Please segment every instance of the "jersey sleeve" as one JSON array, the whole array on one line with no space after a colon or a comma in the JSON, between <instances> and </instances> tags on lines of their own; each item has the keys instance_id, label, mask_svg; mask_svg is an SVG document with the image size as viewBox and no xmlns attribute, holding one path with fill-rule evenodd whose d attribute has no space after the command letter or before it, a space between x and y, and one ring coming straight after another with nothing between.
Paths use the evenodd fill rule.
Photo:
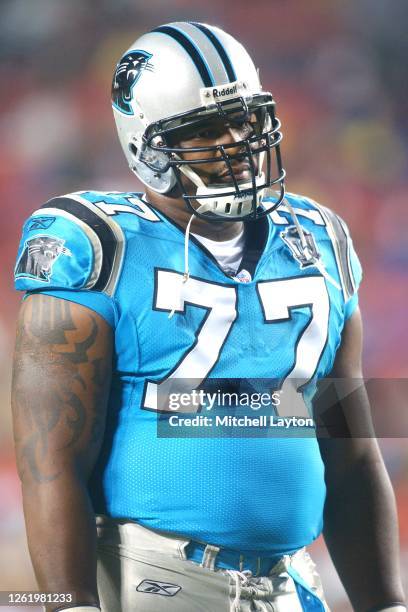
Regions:
<instances>
[{"instance_id":1,"label":"jersey sleeve","mask_svg":"<svg viewBox=\"0 0 408 612\"><path fill-rule=\"evenodd\" d=\"M99 288L106 264L104 260L103 243L94 228L88 223L61 207L53 206L53 200L46 207L34 212L24 224L14 272L15 289L29 293L39 292L79 303L96 311L107 320L110 325L114 325L116 317L114 300Z\"/></svg>"},{"instance_id":2,"label":"jersey sleeve","mask_svg":"<svg viewBox=\"0 0 408 612\"><path fill-rule=\"evenodd\" d=\"M350 233L346 223L338 214L326 207L321 205L317 205L324 219L327 233L332 245L333 253L341 285L344 303L344 316L346 321L352 315L358 304L358 291L362 278L362 267L354 247Z\"/></svg>"},{"instance_id":3,"label":"jersey sleeve","mask_svg":"<svg viewBox=\"0 0 408 612\"><path fill-rule=\"evenodd\" d=\"M353 242L349 234L348 233L349 247L349 258L350 274L352 275L353 281L354 292L345 303L345 320L349 319L358 306L358 292L360 284L362 280L362 274L363 276L362 267L360 261L354 247Z\"/></svg>"}]
</instances>

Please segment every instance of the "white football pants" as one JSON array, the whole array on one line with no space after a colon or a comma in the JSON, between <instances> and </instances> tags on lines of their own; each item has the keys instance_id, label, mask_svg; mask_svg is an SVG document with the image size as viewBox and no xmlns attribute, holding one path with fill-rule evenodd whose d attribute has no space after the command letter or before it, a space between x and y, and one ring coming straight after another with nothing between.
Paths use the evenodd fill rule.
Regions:
<instances>
[{"instance_id":1,"label":"white football pants","mask_svg":"<svg viewBox=\"0 0 408 612\"><path fill-rule=\"evenodd\" d=\"M187 559L186 552L189 540L155 532L133 522L118 521L98 516L98 587L102 612L301 612L308 609L317 610L313 601L324 610L329 610L325 602L320 579L308 553L303 548L290 556L285 556L273 566L267 575L256 575L252 572L231 570L217 568L217 556L219 549L213 546L205 546L201 564ZM306 592L306 600L311 600L311 607L304 598L302 607L294 581L291 575L292 571L310 591L310 597Z\"/></svg>"}]
</instances>

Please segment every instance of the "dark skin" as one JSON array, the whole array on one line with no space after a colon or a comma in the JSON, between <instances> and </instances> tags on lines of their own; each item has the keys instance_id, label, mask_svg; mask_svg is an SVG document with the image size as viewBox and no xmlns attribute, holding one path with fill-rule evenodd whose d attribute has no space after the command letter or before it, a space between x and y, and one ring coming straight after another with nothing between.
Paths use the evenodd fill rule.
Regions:
<instances>
[{"instance_id":1,"label":"dark skin","mask_svg":"<svg viewBox=\"0 0 408 612\"><path fill-rule=\"evenodd\" d=\"M336 419L345 418L350 432L366 437L334 438L321 438L319 442L321 454L325 465L325 477L327 489L324 517L324 537L334 564L355 611L363 612L375 607L385 606L391 602L405 602L400 575L399 561L398 524L394 494L376 439L368 436L372 429L370 406L365 388L361 386L354 392L347 394L347 388L355 388L355 380L362 380L362 324L361 315L358 308L347 322L343 331L341 344L330 376L337 380L344 399L335 406L335 412L331 415Z\"/></svg>"},{"instance_id":2,"label":"dark skin","mask_svg":"<svg viewBox=\"0 0 408 612\"><path fill-rule=\"evenodd\" d=\"M244 139L251 134L252 130L250 121L232 122L227 126L219 120L213 122L197 133L190 135L186 134L175 144L183 148L233 144ZM182 197L168 197L147 188L146 193L149 201L158 209L171 218L185 230L192 213L187 207ZM217 241L222 241L232 239L240 233L242 226L242 222L208 222L201 218L195 217L192 223L191 231L204 237ZM228 185L226 176L227 166L221 159L221 155L218 151L215 156L219 157L220 161L194 165L194 170L199 174L206 185L216 183ZM237 180L248 181L251 175L245 161L235 161L233 167ZM190 152L181 154L185 160L208 159L214 156L213 152ZM194 185L181 173L182 182L188 193L194 194ZM230 156L240 153L238 146L227 149ZM254 121L256 119L251 115L250 120Z\"/></svg>"},{"instance_id":3,"label":"dark skin","mask_svg":"<svg viewBox=\"0 0 408 612\"><path fill-rule=\"evenodd\" d=\"M24 510L29 548L40 591L73 592L77 601L92 604L98 604L96 582L96 534L94 516L87 488L87 481L97 458L103 438L107 399L109 394L112 356L112 331L108 324L96 313L79 305L48 296L34 295L25 300L21 308L18 324L13 376L12 403L17 464L22 486Z\"/></svg>"},{"instance_id":4,"label":"dark skin","mask_svg":"<svg viewBox=\"0 0 408 612\"><path fill-rule=\"evenodd\" d=\"M113 350L112 329L99 315L81 305L38 294L30 296L22 305L17 332L12 399L17 462L22 485L29 547L40 591L75 592L78 603L98 605L96 579L96 534L93 510L87 489L87 481L97 458L103 440L107 400L109 395ZM321 439L319 443L326 470L327 495L324 536L335 565L355 611L365 612L372 607L404 600L399 574L397 520L393 492L375 439L366 437L350 439ZM332 373L333 377L341 378L346 382L361 378L362 324L358 309L346 323ZM362 388L334 408L345 415L351 430L359 428L366 432L372 427L366 391ZM183 228L191 217L182 198L170 198L147 190L148 199ZM197 218L191 230L214 240L226 240L240 232L241 223L210 223ZM243 138L234 125L206 139L216 143L234 142ZM195 167L206 182L226 171L221 160L207 169ZM196 146L201 135L181 142L183 146ZM237 175L247 170L242 166L236 166Z\"/></svg>"}]
</instances>

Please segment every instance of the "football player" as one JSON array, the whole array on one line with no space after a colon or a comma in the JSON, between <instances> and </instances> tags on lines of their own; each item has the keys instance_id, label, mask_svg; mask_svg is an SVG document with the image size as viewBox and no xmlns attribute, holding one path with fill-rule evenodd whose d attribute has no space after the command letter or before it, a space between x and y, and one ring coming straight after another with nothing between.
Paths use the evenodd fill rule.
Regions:
<instances>
[{"instance_id":1,"label":"football player","mask_svg":"<svg viewBox=\"0 0 408 612\"><path fill-rule=\"evenodd\" d=\"M179 22L161 26L139 38L119 61L113 78L112 103L120 141L131 170L146 187L145 194L87 191L52 198L25 222L15 272L16 289L27 292L20 313L14 371L13 400L16 443L30 553L41 590L75 595L46 609L115 612L220 612L230 610L319 611L328 610L318 574L305 548L323 532L334 562L355 610L405 610L398 566L397 523L393 494L371 426L367 396L361 386L330 407L337 422L341 413L350 431L363 426L364 437L317 437L311 418L317 383L329 375L348 383L361 378L362 327L357 295L362 272L345 223L331 211L302 196L285 193L280 147L281 134L273 97L261 87L258 72L244 47L221 29L199 23ZM241 398L269 397L276 400L260 412L268 421L250 421L257 406L250 406L240 426ZM236 403L225 407L222 396L226 389ZM274 433L285 422L285 433Z\"/></svg>"}]
</instances>

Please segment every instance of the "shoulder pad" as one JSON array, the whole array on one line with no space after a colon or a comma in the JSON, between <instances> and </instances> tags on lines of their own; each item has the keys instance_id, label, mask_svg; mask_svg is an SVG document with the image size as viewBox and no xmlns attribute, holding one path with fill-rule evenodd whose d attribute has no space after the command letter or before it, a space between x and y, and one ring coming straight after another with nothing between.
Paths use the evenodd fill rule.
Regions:
<instances>
[{"instance_id":1,"label":"shoulder pad","mask_svg":"<svg viewBox=\"0 0 408 612\"><path fill-rule=\"evenodd\" d=\"M289 225L293 223L291 208L302 225L305 221L307 229L314 233L313 226L316 230L319 226L325 231L319 232L319 240L325 240L331 243L333 253L341 284L344 301L347 302L356 292L362 277L361 266L354 248L346 223L335 213L328 208L321 205L310 198L292 193L287 193L282 203L270 216L274 223L280 225Z\"/></svg>"},{"instance_id":2,"label":"shoulder pad","mask_svg":"<svg viewBox=\"0 0 408 612\"><path fill-rule=\"evenodd\" d=\"M15 286L17 290L60 289L92 289L112 294L119 275L124 246L123 232L118 224L97 207L78 194L71 194L48 201L42 208L33 213L24 225L15 268Z\"/></svg>"},{"instance_id":3,"label":"shoulder pad","mask_svg":"<svg viewBox=\"0 0 408 612\"><path fill-rule=\"evenodd\" d=\"M153 222L161 222L160 218L148 204L144 201L141 193L119 192L83 191L70 195L78 199L92 205L103 212L107 216L119 219L125 215L129 215L135 219L143 220Z\"/></svg>"},{"instance_id":4,"label":"shoulder pad","mask_svg":"<svg viewBox=\"0 0 408 612\"><path fill-rule=\"evenodd\" d=\"M302 198L317 210L319 210L324 219L326 227L327 234L331 241L342 286L344 298L346 302L355 294L361 281L362 275L361 265L356 254L348 228L345 222L340 216L330 209L317 203L313 200L308 198Z\"/></svg>"},{"instance_id":5,"label":"shoulder pad","mask_svg":"<svg viewBox=\"0 0 408 612\"><path fill-rule=\"evenodd\" d=\"M291 215L290 207L292 208L296 215L301 217L301 220L309 220L316 226L325 226L325 221L320 211L317 207L311 205L311 202L299 195L287 192L282 202L277 209L270 213L271 219L276 223L282 225L288 225L293 223Z\"/></svg>"}]
</instances>

